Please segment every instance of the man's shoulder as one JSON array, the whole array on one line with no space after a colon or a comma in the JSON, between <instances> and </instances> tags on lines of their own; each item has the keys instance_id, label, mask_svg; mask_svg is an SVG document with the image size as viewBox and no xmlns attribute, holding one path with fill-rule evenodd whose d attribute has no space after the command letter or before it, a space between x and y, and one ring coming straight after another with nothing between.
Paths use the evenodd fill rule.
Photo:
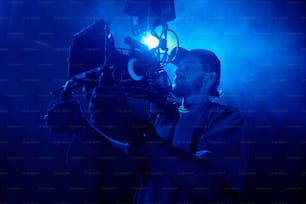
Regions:
<instances>
[{"instance_id":1,"label":"man's shoulder","mask_svg":"<svg viewBox=\"0 0 306 204\"><path fill-rule=\"evenodd\" d=\"M240 113L239 109L231 105L227 105L215 102L212 102L211 105L211 107L209 111L213 112L228 113Z\"/></svg>"},{"instance_id":2,"label":"man's shoulder","mask_svg":"<svg viewBox=\"0 0 306 204\"><path fill-rule=\"evenodd\" d=\"M209 110L209 117L214 121L225 121L238 123L242 123L243 121L239 109L235 107L230 105L226 105L214 102L215 103L212 103L211 107Z\"/></svg>"}]
</instances>

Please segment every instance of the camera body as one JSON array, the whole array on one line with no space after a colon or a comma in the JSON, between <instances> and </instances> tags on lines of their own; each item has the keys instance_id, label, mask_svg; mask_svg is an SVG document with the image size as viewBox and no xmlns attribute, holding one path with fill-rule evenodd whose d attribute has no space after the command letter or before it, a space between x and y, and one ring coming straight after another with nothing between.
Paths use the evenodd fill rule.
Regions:
<instances>
[{"instance_id":1,"label":"camera body","mask_svg":"<svg viewBox=\"0 0 306 204\"><path fill-rule=\"evenodd\" d=\"M127 96L131 97L155 102L167 97L168 93L171 89L171 83L166 71L162 67L154 51L150 51L135 40L129 37L124 40L130 47L128 54L123 52L125 51L116 48L115 44L108 25L105 21L101 19L77 33L73 37L73 41L69 49L68 68L68 77L70 77L69 83L64 88L64 96L68 99L74 88L82 86L84 93L88 93L96 87L106 85L113 85L120 86Z\"/></svg>"}]
</instances>

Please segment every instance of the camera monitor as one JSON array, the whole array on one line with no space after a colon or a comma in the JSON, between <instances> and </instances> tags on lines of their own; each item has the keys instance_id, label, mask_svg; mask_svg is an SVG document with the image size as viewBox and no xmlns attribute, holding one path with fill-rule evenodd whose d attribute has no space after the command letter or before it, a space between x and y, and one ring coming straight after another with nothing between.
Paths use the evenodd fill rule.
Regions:
<instances>
[{"instance_id":1,"label":"camera monitor","mask_svg":"<svg viewBox=\"0 0 306 204\"><path fill-rule=\"evenodd\" d=\"M108 25L102 19L85 28L78 33L74 34L72 43L70 47L69 54L68 77L72 77L77 74L79 74L88 70L93 69L106 64L109 54L115 49L113 40L110 34L110 29Z\"/></svg>"}]
</instances>

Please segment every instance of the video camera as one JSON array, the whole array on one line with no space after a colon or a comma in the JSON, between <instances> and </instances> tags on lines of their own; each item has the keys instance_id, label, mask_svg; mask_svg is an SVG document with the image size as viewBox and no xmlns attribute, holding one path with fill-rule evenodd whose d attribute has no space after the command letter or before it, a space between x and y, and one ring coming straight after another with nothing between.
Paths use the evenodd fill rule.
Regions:
<instances>
[{"instance_id":1,"label":"video camera","mask_svg":"<svg viewBox=\"0 0 306 204\"><path fill-rule=\"evenodd\" d=\"M124 9L124 12L138 19L132 26L133 35L137 35L145 30L143 28L148 28L161 41L157 48L149 50L148 47L131 37L126 37L125 42L129 47L129 49L124 49L116 48L115 43L108 24L102 19L90 25L74 35L69 51L68 66L68 75L69 79L64 86L52 92L52 94L63 90L62 100L69 100L75 88L83 87L83 91L87 93L97 86L110 85L114 84L119 85L128 96L138 98L146 99L150 101L154 101L166 98L171 90L171 83L167 74L163 67L169 62L169 58L167 44L167 33L168 29L167 22L174 19L175 17L173 0L162 0L154 1L148 0L141 3L137 0L128 0ZM162 26L163 30L159 36L153 30L158 26Z\"/></svg>"}]
</instances>

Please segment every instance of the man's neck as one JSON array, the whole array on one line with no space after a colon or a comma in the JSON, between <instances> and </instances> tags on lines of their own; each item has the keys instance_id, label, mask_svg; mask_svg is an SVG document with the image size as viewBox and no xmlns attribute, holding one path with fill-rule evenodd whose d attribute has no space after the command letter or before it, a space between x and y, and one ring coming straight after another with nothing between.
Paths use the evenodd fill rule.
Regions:
<instances>
[{"instance_id":1,"label":"man's neck","mask_svg":"<svg viewBox=\"0 0 306 204\"><path fill-rule=\"evenodd\" d=\"M209 97L208 99L208 95L198 94L199 95L195 95L189 96L184 98L185 102L185 105L186 107L197 104L204 104L210 102Z\"/></svg>"}]
</instances>

